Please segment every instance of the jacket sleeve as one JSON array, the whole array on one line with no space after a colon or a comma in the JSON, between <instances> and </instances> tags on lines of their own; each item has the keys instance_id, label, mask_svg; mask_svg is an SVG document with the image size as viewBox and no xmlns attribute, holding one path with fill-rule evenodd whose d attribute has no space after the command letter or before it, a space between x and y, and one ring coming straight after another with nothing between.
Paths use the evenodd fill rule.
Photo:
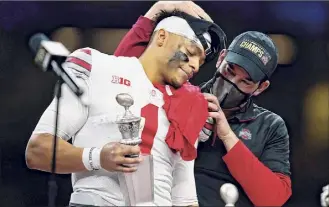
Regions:
<instances>
[{"instance_id":1,"label":"jacket sleeve","mask_svg":"<svg viewBox=\"0 0 329 207\"><path fill-rule=\"evenodd\" d=\"M136 23L133 26L124 37L119 44L117 48L114 53L115 56L138 57L143 53L147 46L151 38L154 28L154 22L151 20L143 16L140 16Z\"/></svg>"},{"instance_id":2,"label":"jacket sleeve","mask_svg":"<svg viewBox=\"0 0 329 207\"><path fill-rule=\"evenodd\" d=\"M263 153L259 160L240 140L223 158L226 164L233 177L238 181L248 196L255 206L281 206L288 200L292 193L291 186L289 155L289 136L285 125L282 119L278 119L278 123L271 133L271 136L266 145Z\"/></svg>"}]
</instances>

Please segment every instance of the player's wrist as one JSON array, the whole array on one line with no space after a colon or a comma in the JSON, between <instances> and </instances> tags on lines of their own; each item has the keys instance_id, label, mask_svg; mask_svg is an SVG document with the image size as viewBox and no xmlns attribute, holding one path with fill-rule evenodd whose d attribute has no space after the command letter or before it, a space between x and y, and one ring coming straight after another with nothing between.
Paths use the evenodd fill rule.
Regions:
<instances>
[{"instance_id":1,"label":"player's wrist","mask_svg":"<svg viewBox=\"0 0 329 207\"><path fill-rule=\"evenodd\" d=\"M102 169L101 165L100 156L101 152L101 148L91 147L93 148L84 148L82 156L82 161L85 167L88 171L92 171Z\"/></svg>"}]
</instances>

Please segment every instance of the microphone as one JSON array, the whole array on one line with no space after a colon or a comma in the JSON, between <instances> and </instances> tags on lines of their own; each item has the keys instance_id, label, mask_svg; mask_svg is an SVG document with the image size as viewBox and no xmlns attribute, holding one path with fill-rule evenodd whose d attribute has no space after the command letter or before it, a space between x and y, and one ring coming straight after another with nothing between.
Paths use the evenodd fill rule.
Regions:
<instances>
[{"instance_id":1,"label":"microphone","mask_svg":"<svg viewBox=\"0 0 329 207\"><path fill-rule=\"evenodd\" d=\"M52 41L43 34L39 33L32 36L29 41L29 46L32 51L35 55L34 61L38 67L42 69L45 72L49 71L53 71L60 79L64 83L70 88L73 93L79 97L84 93L78 86L67 72L62 66L66 59L70 53L66 47L61 43Z\"/></svg>"},{"instance_id":2,"label":"microphone","mask_svg":"<svg viewBox=\"0 0 329 207\"><path fill-rule=\"evenodd\" d=\"M234 206L238 199L239 195L238 190L235 185L234 185L230 183L226 183L222 185L220 189L220 195L223 200L225 203L226 204L225 207L234 207Z\"/></svg>"}]
</instances>

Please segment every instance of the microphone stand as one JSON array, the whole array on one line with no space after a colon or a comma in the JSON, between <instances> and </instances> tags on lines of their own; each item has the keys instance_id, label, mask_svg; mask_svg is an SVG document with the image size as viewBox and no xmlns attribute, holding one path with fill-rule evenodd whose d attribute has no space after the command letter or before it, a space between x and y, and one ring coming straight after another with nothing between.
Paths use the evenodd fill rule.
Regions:
<instances>
[{"instance_id":1,"label":"microphone stand","mask_svg":"<svg viewBox=\"0 0 329 207\"><path fill-rule=\"evenodd\" d=\"M60 104L60 99L61 97L63 80L59 79L57 83L56 83L54 95L55 95L57 101L56 104L55 124L55 130L53 140L53 150L52 155L51 170L51 174L48 183L48 207L55 207L56 205L57 188L56 175L56 161L57 141L58 120Z\"/></svg>"},{"instance_id":2,"label":"microphone stand","mask_svg":"<svg viewBox=\"0 0 329 207\"><path fill-rule=\"evenodd\" d=\"M53 140L53 148L51 166L51 174L48 183L48 207L55 207L56 205L57 190L56 173L56 164L57 142L58 120L60 105L60 101L62 94L62 85L65 83L71 90L75 94L79 97L80 97L83 93L70 77L66 76L65 75L63 70L56 62L52 61L51 63L53 70L55 73L59 78L57 83L56 83L54 95L55 96L57 101L56 104L55 125Z\"/></svg>"}]
</instances>

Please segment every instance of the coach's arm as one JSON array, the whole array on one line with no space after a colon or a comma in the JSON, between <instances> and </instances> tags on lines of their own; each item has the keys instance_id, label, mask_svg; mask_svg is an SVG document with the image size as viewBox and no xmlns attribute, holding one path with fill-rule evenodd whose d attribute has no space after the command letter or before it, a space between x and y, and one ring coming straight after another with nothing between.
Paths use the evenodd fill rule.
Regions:
<instances>
[{"instance_id":1,"label":"coach's arm","mask_svg":"<svg viewBox=\"0 0 329 207\"><path fill-rule=\"evenodd\" d=\"M170 12L176 9L191 15L195 17L204 19L212 22L212 20L204 10L200 7L191 1L159 1L152 6L144 16L140 16L137 21L124 37L119 44L117 48L114 53L115 56L138 57L144 52L149 42L155 27L154 22L156 19L158 14L162 11L166 11Z\"/></svg>"}]
</instances>

